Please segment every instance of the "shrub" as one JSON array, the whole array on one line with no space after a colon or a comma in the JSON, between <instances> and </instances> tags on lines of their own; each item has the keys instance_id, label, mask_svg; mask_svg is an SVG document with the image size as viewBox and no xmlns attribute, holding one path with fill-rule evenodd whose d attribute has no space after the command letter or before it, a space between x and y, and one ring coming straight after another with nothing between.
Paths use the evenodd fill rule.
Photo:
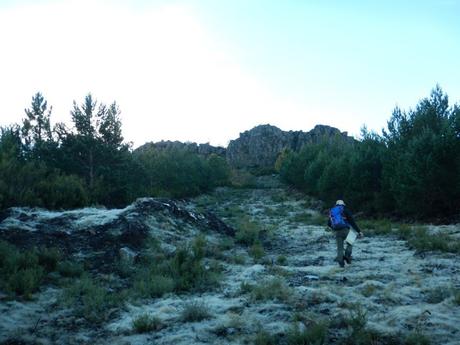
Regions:
<instances>
[{"instance_id":1,"label":"shrub","mask_svg":"<svg viewBox=\"0 0 460 345\"><path fill-rule=\"evenodd\" d=\"M258 261L264 257L265 255L265 253L264 248L260 242L257 242L252 245L250 249L250 254L254 259L254 260Z\"/></svg>"},{"instance_id":2,"label":"shrub","mask_svg":"<svg viewBox=\"0 0 460 345\"><path fill-rule=\"evenodd\" d=\"M429 290L425 291L425 298L426 302L434 304L440 303L451 296L451 291L449 288L440 286Z\"/></svg>"},{"instance_id":3,"label":"shrub","mask_svg":"<svg viewBox=\"0 0 460 345\"><path fill-rule=\"evenodd\" d=\"M163 326L163 325L160 319L156 317L152 316L148 314L143 314L133 319L132 324L133 331L137 333L148 333L148 332L160 330Z\"/></svg>"},{"instance_id":4,"label":"shrub","mask_svg":"<svg viewBox=\"0 0 460 345\"><path fill-rule=\"evenodd\" d=\"M233 263L237 264L238 265L244 265L246 262L246 257L243 255L238 254L234 256L233 257Z\"/></svg>"},{"instance_id":5,"label":"shrub","mask_svg":"<svg viewBox=\"0 0 460 345\"><path fill-rule=\"evenodd\" d=\"M81 263L77 263L69 261L65 261L59 262L57 266L57 270L61 276L73 278L74 277L79 277L83 274L84 270L83 266Z\"/></svg>"},{"instance_id":6,"label":"shrub","mask_svg":"<svg viewBox=\"0 0 460 345\"><path fill-rule=\"evenodd\" d=\"M74 307L76 314L84 318L88 321L95 323L99 323L103 322L107 319L109 310L118 305L121 301L115 293L109 294L107 290L99 283L87 275L84 275L72 285L65 289L61 298L61 303L66 306L70 306Z\"/></svg>"},{"instance_id":7,"label":"shrub","mask_svg":"<svg viewBox=\"0 0 460 345\"><path fill-rule=\"evenodd\" d=\"M296 324L289 329L287 333L287 345L302 345L309 344L320 345L325 344L326 340L328 327L326 323L321 323L315 324L308 328L301 330L297 322Z\"/></svg>"},{"instance_id":8,"label":"shrub","mask_svg":"<svg viewBox=\"0 0 460 345\"><path fill-rule=\"evenodd\" d=\"M276 260L276 262L277 264L282 266L286 265L287 261L287 260L286 256L282 255L279 255Z\"/></svg>"},{"instance_id":9,"label":"shrub","mask_svg":"<svg viewBox=\"0 0 460 345\"><path fill-rule=\"evenodd\" d=\"M372 296L376 290L378 288L375 285L371 284L366 284L363 288L361 292L363 296L368 297Z\"/></svg>"},{"instance_id":10,"label":"shrub","mask_svg":"<svg viewBox=\"0 0 460 345\"><path fill-rule=\"evenodd\" d=\"M191 244L177 248L173 256L168 258L163 255L157 256L155 260L151 260L146 256L143 257L147 267L140 269L134 284L134 289L141 297L160 297L165 293L173 291L177 292L192 291L204 291L209 288L219 286L221 269L215 261L209 261L204 265L204 259L209 250L206 240L202 236L198 236L193 240Z\"/></svg>"},{"instance_id":11,"label":"shrub","mask_svg":"<svg viewBox=\"0 0 460 345\"><path fill-rule=\"evenodd\" d=\"M58 263L61 259L61 254L58 248L41 248L38 252L38 263L48 272L56 271Z\"/></svg>"},{"instance_id":12,"label":"shrub","mask_svg":"<svg viewBox=\"0 0 460 345\"><path fill-rule=\"evenodd\" d=\"M39 289L40 285L45 277L47 272L54 270L57 262L56 249L42 249L40 252L35 249L25 250L19 250L14 246L4 241L0 241L0 274L2 278L0 281L0 288L14 296L22 296L27 299L31 298L31 294Z\"/></svg>"},{"instance_id":13,"label":"shrub","mask_svg":"<svg viewBox=\"0 0 460 345\"><path fill-rule=\"evenodd\" d=\"M311 214L307 212L301 212L303 213L298 213L293 217L293 221L295 222L304 223L308 223L312 217L312 214Z\"/></svg>"},{"instance_id":14,"label":"shrub","mask_svg":"<svg viewBox=\"0 0 460 345\"><path fill-rule=\"evenodd\" d=\"M134 283L134 289L135 293L141 297L146 298L153 298L160 297L167 293L174 291L175 283L173 279L169 277L147 271L141 271L138 279Z\"/></svg>"},{"instance_id":15,"label":"shrub","mask_svg":"<svg viewBox=\"0 0 460 345\"><path fill-rule=\"evenodd\" d=\"M16 295L23 296L27 299L30 299L33 292L37 291L43 279L45 274L43 268L35 266L35 267L25 269L21 269L15 272L9 276L7 290L16 294Z\"/></svg>"},{"instance_id":16,"label":"shrub","mask_svg":"<svg viewBox=\"0 0 460 345\"><path fill-rule=\"evenodd\" d=\"M398 236L402 239L407 241L409 245L419 252L430 251L435 251L459 253L460 251L460 245L459 241L455 239L450 237L449 235L440 233L436 234L430 234L426 227L419 226L417 227L411 227L407 225L403 225L398 228Z\"/></svg>"},{"instance_id":17,"label":"shrub","mask_svg":"<svg viewBox=\"0 0 460 345\"><path fill-rule=\"evenodd\" d=\"M236 188L251 188L255 186L256 184L256 179L254 175L253 175L249 172L245 170L232 170L231 172L230 181L232 186Z\"/></svg>"},{"instance_id":18,"label":"shrub","mask_svg":"<svg viewBox=\"0 0 460 345\"><path fill-rule=\"evenodd\" d=\"M428 338L424 335L419 332L414 332L407 335L404 340L404 345L430 345L431 343L430 339Z\"/></svg>"},{"instance_id":19,"label":"shrub","mask_svg":"<svg viewBox=\"0 0 460 345\"><path fill-rule=\"evenodd\" d=\"M456 305L460 305L460 289L458 289L454 291L454 302Z\"/></svg>"},{"instance_id":20,"label":"shrub","mask_svg":"<svg viewBox=\"0 0 460 345\"><path fill-rule=\"evenodd\" d=\"M180 316L181 321L186 322L195 322L200 321L211 318L211 315L208 306L202 302L194 301L184 305L183 309Z\"/></svg>"},{"instance_id":21,"label":"shrub","mask_svg":"<svg viewBox=\"0 0 460 345\"><path fill-rule=\"evenodd\" d=\"M307 224L312 225L319 225L317 226L325 225L327 224L327 220L326 217L320 214L314 214L316 215L312 215L312 217L308 220Z\"/></svg>"},{"instance_id":22,"label":"shrub","mask_svg":"<svg viewBox=\"0 0 460 345\"><path fill-rule=\"evenodd\" d=\"M408 240L412 235L412 228L410 225L406 224L402 224L398 226L397 231L398 237L404 240Z\"/></svg>"},{"instance_id":23,"label":"shrub","mask_svg":"<svg viewBox=\"0 0 460 345\"><path fill-rule=\"evenodd\" d=\"M173 257L168 264L170 277L174 279L176 291L189 291L193 290L198 291L203 291L211 287L219 286L220 270L217 266L206 268L204 265L201 258L194 255L188 247L184 247L178 249Z\"/></svg>"},{"instance_id":24,"label":"shrub","mask_svg":"<svg viewBox=\"0 0 460 345\"><path fill-rule=\"evenodd\" d=\"M364 229L365 229L366 233L373 235L387 235L392 233L392 224L389 220L383 219L379 219L381 220L363 220L359 222L360 227Z\"/></svg>"},{"instance_id":25,"label":"shrub","mask_svg":"<svg viewBox=\"0 0 460 345\"><path fill-rule=\"evenodd\" d=\"M234 239L230 237L226 237L220 240L222 241L219 242L219 246L218 246L220 250L229 250L233 248L234 248L235 244Z\"/></svg>"},{"instance_id":26,"label":"shrub","mask_svg":"<svg viewBox=\"0 0 460 345\"><path fill-rule=\"evenodd\" d=\"M204 258L206 254L206 250L207 244L206 238L204 235L200 234L193 239L191 247L192 252L194 259L198 261Z\"/></svg>"},{"instance_id":27,"label":"shrub","mask_svg":"<svg viewBox=\"0 0 460 345\"><path fill-rule=\"evenodd\" d=\"M279 277L276 277L271 279L263 281L261 283L254 285L243 283L241 286L241 290L243 293L250 292L252 300L259 301L274 300L278 300L283 302L287 302L291 297L293 293L292 289L288 287L283 279Z\"/></svg>"},{"instance_id":28,"label":"shrub","mask_svg":"<svg viewBox=\"0 0 460 345\"><path fill-rule=\"evenodd\" d=\"M254 339L254 344L257 345L276 345L279 343L278 342L275 336L271 334L264 330L259 330L255 336Z\"/></svg>"},{"instance_id":29,"label":"shrub","mask_svg":"<svg viewBox=\"0 0 460 345\"><path fill-rule=\"evenodd\" d=\"M235 236L237 242L250 246L257 242L260 236L261 230L260 226L257 222L252 221L246 216L241 219L238 224L237 229Z\"/></svg>"}]
</instances>

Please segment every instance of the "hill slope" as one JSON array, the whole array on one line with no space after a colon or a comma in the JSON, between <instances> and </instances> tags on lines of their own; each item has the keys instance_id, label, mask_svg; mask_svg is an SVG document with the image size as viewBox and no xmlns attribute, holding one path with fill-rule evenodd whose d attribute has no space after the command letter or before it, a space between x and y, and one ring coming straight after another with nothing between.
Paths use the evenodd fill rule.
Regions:
<instances>
[{"instance_id":1,"label":"hill slope","mask_svg":"<svg viewBox=\"0 0 460 345\"><path fill-rule=\"evenodd\" d=\"M69 251L70 257L77 261L96 252L113 253L106 248L115 248L124 268L116 264L102 268L94 263L85 268L90 276L113 295L123 300L103 308L98 302L102 294L85 294L86 289L80 289L80 297L68 304L70 293L84 278L65 280L61 273L51 273L31 301L11 301L5 294L0 304L0 342L38 344L234 344L261 343L294 344L294 337L325 337L325 343L361 344L409 344L410 339L417 339L416 345L427 337L435 344L457 344L460 335L458 325L460 310L458 297L460 265L459 254L433 252L417 253L394 235L368 235L356 243L353 264L341 270L334 261L335 243L333 235L324 229L325 218L315 209L315 202L286 188L274 177L260 177L255 188L247 189L220 188L210 195L204 195L186 202L143 200L123 210L102 210L82 211L65 225L69 233L82 231L80 241L99 235L106 239L101 247L80 246L79 251ZM4 215L0 227L0 237L15 240L12 232L37 231L37 224L55 223L63 220L63 213L15 209L22 215ZM178 254L187 242L192 254L180 262L187 270L181 272L191 285L162 290L151 282L158 290L145 292L139 284L150 284L142 279L155 270L155 281L176 281L177 277L167 272L177 270ZM156 242L143 247L122 234L131 228L131 234L148 232L143 244L152 236ZM459 236L458 225L431 229ZM100 307L100 315L94 315L78 306ZM364 226L364 232L372 232Z\"/></svg>"}]
</instances>

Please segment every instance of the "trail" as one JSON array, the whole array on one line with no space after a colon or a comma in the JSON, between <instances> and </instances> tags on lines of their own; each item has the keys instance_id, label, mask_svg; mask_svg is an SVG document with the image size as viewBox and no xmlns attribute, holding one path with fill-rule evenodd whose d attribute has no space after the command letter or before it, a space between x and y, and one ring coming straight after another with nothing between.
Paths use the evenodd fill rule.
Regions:
<instances>
[{"instance_id":1,"label":"trail","mask_svg":"<svg viewBox=\"0 0 460 345\"><path fill-rule=\"evenodd\" d=\"M29 334L27 339L41 343L133 345L156 344L173 345L188 344L252 344L255 335L262 330L282 337L300 318L304 323L326 321L338 337L350 331L340 321L359 312L364 312L368 327L388 335L417 333L429 337L433 344L459 345L460 333L460 306L454 302L452 291L460 288L460 258L455 254L433 252L418 254L409 248L406 242L391 236L372 236L363 228L365 237L357 241L353 251L353 262L342 270L334 260L336 250L333 232L326 231L325 220L316 209L317 202L287 188L274 177L258 178L256 188L246 189L220 188L208 195L200 196L185 203L190 210L201 212L212 212L237 229L243 222L254 222L262 231L263 256L256 259L251 255L251 247L237 243L215 252L215 258L224 269L220 286L208 292L197 294L169 294L164 297L126 305L107 323L99 327L86 328L72 315L53 306L60 292L52 287L45 289L34 302L1 302L0 334ZM134 334L131 322L137 317L146 313L159 318L165 326L160 330L144 334ZM189 302L202 302L210 312L210 318L199 322L181 322L180 317L182 309ZM277 292L267 284L274 281L284 283L280 296L256 299L251 292L244 291L244 285L261 286L264 292ZM230 238L222 234L206 232L206 239L216 248ZM433 231L447 231L454 234L459 232L458 226L432 227ZM181 233L182 237L196 235L196 228L188 235ZM42 318L37 327L37 319Z\"/></svg>"}]
</instances>

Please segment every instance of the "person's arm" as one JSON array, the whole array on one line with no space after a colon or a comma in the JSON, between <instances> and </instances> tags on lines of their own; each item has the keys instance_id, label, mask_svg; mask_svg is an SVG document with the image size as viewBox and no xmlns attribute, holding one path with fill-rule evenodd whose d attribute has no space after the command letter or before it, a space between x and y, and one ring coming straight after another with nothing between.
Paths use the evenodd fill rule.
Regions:
<instances>
[{"instance_id":1,"label":"person's arm","mask_svg":"<svg viewBox=\"0 0 460 345\"><path fill-rule=\"evenodd\" d=\"M352 228L360 234L361 234L361 230L360 229L356 223L353 217L351 212L346 208L344 208L344 213L347 221L352 227Z\"/></svg>"}]
</instances>

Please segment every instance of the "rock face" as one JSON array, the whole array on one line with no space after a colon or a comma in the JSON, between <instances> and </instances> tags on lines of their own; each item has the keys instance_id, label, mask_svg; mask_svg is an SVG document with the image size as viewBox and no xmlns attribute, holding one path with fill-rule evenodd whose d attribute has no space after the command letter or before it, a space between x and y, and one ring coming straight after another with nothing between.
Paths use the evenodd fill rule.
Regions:
<instances>
[{"instance_id":1,"label":"rock face","mask_svg":"<svg viewBox=\"0 0 460 345\"><path fill-rule=\"evenodd\" d=\"M337 129L329 126L319 125L315 126L315 128L308 132L298 131L283 131L277 127L266 124L258 126L248 131L241 133L239 138L231 141L228 146L226 156L228 161L233 167L240 168L255 168L272 169L280 152L284 149L289 149L295 151L299 151L306 143L316 143L324 139L335 137L343 138L344 141L350 141L354 139L349 137L346 132L341 132Z\"/></svg>"}]
</instances>

